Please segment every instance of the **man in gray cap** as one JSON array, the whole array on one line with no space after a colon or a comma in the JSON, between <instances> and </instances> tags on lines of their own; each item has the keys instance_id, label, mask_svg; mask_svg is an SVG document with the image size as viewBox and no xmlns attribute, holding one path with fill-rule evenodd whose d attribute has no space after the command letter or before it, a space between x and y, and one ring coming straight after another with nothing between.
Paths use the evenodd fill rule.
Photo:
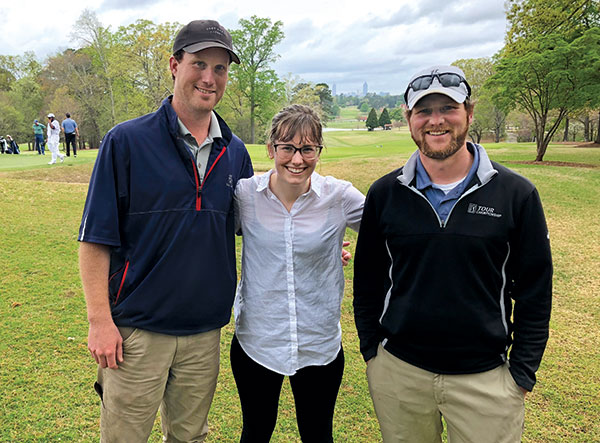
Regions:
<instances>
[{"instance_id":1,"label":"man in gray cap","mask_svg":"<svg viewBox=\"0 0 600 443\"><path fill-rule=\"evenodd\" d=\"M197 20L183 27L175 38L169 67L174 81L173 95L165 99L157 112L117 125L104 137L91 179L79 234L81 276L86 299L89 325L88 348L99 367L95 388L102 400L101 442L147 442L159 408L165 442L203 442L208 432L207 417L215 390L219 365L220 328L229 322L236 284L233 195L237 180L253 175L250 157L243 143L214 111L225 90L231 61L239 63L230 34L215 20Z\"/></svg>"},{"instance_id":2,"label":"man in gray cap","mask_svg":"<svg viewBox=\"0 0 600 443\"><path fill-rule=\"evenodd\" d=\"M356 249L354 283L354 312L363 356L366 362L369 387L385 442L441 442L442 416L446 422L449 441L493 442L520 442L523 427L525 394L532 389L548 337L551 302L552 267L548 232L538 192L529 180L490 160L483 147L466 141L474 106L470 99L470 88L463 72L454 66L433 66L413 76L405 92L406 116L411 134L418 148L405 165L374 182L367 196Z\"/></svg>"}]
</instances>

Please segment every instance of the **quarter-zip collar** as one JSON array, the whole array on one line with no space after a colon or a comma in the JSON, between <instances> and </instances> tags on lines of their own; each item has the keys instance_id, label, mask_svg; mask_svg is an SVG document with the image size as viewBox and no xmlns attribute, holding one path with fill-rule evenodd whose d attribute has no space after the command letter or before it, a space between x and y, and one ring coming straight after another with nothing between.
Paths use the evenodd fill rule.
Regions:
<instances>
[{"instance_id":1,"label":"quarter-zip collar","mask_svg":"<svg viewBox=\"0 0 600 443\"><path fill-rule=\"evenodd\" d=\"M476 149L479 155L479 166L476 172L476 180L478 185L482 186L489 182L498 172L493 166L484 148L480 145L469 142L467 142L470 149ZM413 186L416 179L417 158L419 154L418 148L411 156L402 169L396 179L402 184L406 186Z\"/></svg>"},{"instance_id":2,"label":"quarter-zip collar","mask_svg":"<svg viewBox=\"0 0 600 443\"><path fill-rule=\"evenodd\" d=\"M177 114L172 107L172 95L163 100L162 104L158 112L165 112L169 132L175 140L179 137L180 133ZM229 145L233 137L233 134L222 118L213 110L214 115L218 122L221 133L221 138L216 138L214 141L215 146ZM223 140L220 142L217 140Z\"/></svg>"},{"instance_id":3,"label":"quarter-zip collar","mask_svg":"<svg viewBox=\"0 0 600 443\"><path fill-rule=\"evenodd\" d=\"M219 125L221 136L214 139L212 148L209 157L204 178L201 183L197 166L195 159L190 150L187 146L181 134L179 120L177 115L172 106L172 95L163 100L161 107L158 112L162 112L165 114L169 132L174 141L177 151L185 166L196 189L195 206L197 211L201 210L202 206L202 189L211 172L225 152L233 137L232 132L219 115L213 111Z\"/></svg>"},{"instance_id":4,"label":"quarter-zip collar","mask_svg":"<svg viewBox=\"0 0 600 443\"><path fill-rule=\"evenodd\" d=\"M466 186L462 194L458 199L450 210L445 220L442 220L434 207L424 194L424 193L416 188L417 158L419 154L419 150L413 153L397 177L397 180L403 185L407 187L427 201L439 222L440 227L444 228L448 222L453 210L457 203L467 195L473 192L482 186L486 185L498 172L493 166L485 150L480 145L468 142L469 149L476 149L479 155L479 165L475 175Z\"/></svg>"}]
</instances>

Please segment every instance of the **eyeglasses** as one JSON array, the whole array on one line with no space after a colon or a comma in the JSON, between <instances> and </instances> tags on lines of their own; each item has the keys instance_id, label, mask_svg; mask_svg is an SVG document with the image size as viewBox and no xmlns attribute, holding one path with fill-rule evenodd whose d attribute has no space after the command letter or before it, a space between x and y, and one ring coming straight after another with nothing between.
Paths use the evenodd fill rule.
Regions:
<instances>
[{"instance_id":1,"label":"eyeglasses","mask_svg":"<svg viewBox=\"0 0 600 443\"><path fill-rule=\"evenodd\" d=\"M464 83L467 89L469 97L471 94L471 88L465 78L458 74L454 73L439 73L435 72L433 73L415 78L408 86L404 95L405 103L408 103L408 93L411 88L414 91L427 90L431 85L435 77L443 87L458 87L462 83Z\"/></svg>"},{"instance_id":2,"label":"eyeglasses","mask_svg":"<svg viewBox=\"0 0 600 443\"><path fill-rule=\"evenodd\" d=\"M293 145L289 144L273 144L276 151L282 159L290 159L294 156L296 152L300 152L301 156L306 160L312 160L316 158L321 153L323 146L321 145L309 145L298 148Z\"/></svg>"}]
</instances>

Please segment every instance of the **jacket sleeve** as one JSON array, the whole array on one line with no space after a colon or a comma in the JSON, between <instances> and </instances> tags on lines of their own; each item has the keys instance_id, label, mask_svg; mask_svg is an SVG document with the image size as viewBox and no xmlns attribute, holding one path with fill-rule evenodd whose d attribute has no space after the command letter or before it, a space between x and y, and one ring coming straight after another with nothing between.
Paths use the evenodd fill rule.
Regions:
<instances>
[{"instance_id":1,"label":"jacket sleeve","mask_svg":"<svg viewBox=\"0 0 600 443\"><path fill-rule=\"evenodd\" d=\"M128 159L121 155L124 150L118 149L114 134L110 132L105 136L101 145L91 177L79 232L78 241L102 244L117 247L121 245L120 228L120 222L127 211L129 198L128 176L127 172L129 164Z\"/></svg>"},{"instance_id":2,"label":"jacket sleeve","mask_svg":"<svg viewBox=\"0 0 600 443\"><path fill-rule=\"evenodd\" d=\"M367 195L366 199L355 252L353 302L355 322L360 342L360 350L366 362L376 355L378 345L384 337L381 330L380 321L384 308L385 297L391 285L390 276L391 259L386 246L384 237L381 232L375 196L376 192L373 186Z\"/></svg>"},{"instance_id":3,"label":"jacket sleeve","mask_svg":"<svg viewBox=\"0 0 600 443\"><path fill-rule=\"evenodd\" d=\"M252 162L249 154L247 150L244 145L244 155L242 165L242 172L241 170L240 178L249 178L253 176L254 172Z\"/></svg>"},{"instance_id":4,"label":"jacket sleeve","mask_svg":"<svg viewBox=\"0 0 600 443\"><path fill-rule=\"evenodd\" d=\"M513 324L513 342L509 357L510 371L517 384L531 392L536 380L535 373L539 367L548 338L552 296L552 264L548 231L538 192L534 189L525 200L520 212L515 240L511 246L511 254L513 258L510 269L513 276L511 295L514 301Z\"/></svg>"}]
</instances>

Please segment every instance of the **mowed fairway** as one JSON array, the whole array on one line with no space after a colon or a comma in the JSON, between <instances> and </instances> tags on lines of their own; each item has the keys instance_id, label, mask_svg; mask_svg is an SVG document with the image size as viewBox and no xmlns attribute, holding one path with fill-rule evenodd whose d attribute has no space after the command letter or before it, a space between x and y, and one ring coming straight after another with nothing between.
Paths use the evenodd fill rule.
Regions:
<instances>
[{"instance_id":1,"label":"mowed fairway","mask_svg":"<svg viewBox=\"0 0 600 443\"><path fill-rule=\"evenodd\" d=\"M95 365L87 350L87 321L77 262L77 232L96 151L80 151L77 159L69 158L62 164L48 166L49 155L43 157L27 152L20 156L0 156L0 437L0 442L98 442L99 400L92 387L95 377ZM541 195L549 225L555 267L553 312L549 342L534 391L528 395L524 442L585 442L600 441L600 226L600 149L551 144L544 160L570 163L562 166L514 163L531 160L536 156L533 144L488 144L486 146L491 157L524 175L535 183ZM391 131L351 131L326 133L326 146L318 172L351 181L364 193L375 179L403 164L415 148L408 132L395 129ZM379 431L366 384L365 365L359 353L352 313L352 265L345 269L347 279L342 321L346 369L336 409L334 436L338 442L380 442ZM229 362L229 346L234 327L230 324L223 329L221 371L217 391L211 412L209 442L238 442L241 426L241 413ZM286 381L281 400L279 418L272 442L299 442L291 393ZM249 146L256 171L266 171L271 165L264 146ZM161 442L158 419L150 441ZM356 235L350 231L347 236L354 248Z\"/></svg>"}]
</instances>

